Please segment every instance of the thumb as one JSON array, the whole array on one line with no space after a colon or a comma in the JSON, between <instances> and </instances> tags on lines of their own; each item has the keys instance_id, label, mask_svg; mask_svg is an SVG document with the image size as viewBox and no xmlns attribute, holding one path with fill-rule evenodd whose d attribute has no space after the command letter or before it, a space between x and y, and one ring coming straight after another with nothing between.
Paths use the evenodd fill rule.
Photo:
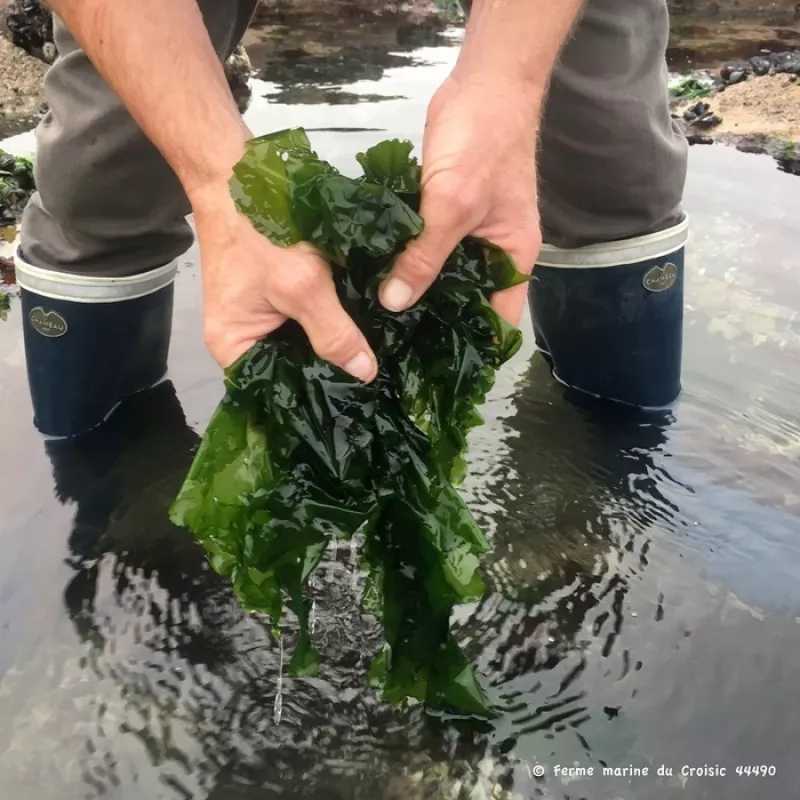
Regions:
<instances>
[{"instance_id":1,"label":"thumb","mask_svg":"<svg viewBox=\"0 0 800 800\"><path fill-rule=\"evenodd\" d=\"M448 257L468 233L465 217L460 210L462 205L457 199L449 203L445 197L431 193L430 189L423 194L420 212L426 226L418 238L412 241L398 257L390 273L381 287L379 294L382 305L390 311L401 312L413 306L434 282Z\"/></svg>"},{"instance_id":2,"label":"thumb","mask_svg":"<svg viewBox=\"0 0 800 800\"><path fill-rule=\"evenodd\" d=\"M292 316L304 329L316 354L321 358L339 367L357 379L367 383L375 379L378 371L377 361L366 339L358 327L339 302L332 279L329 274L313 294L311 301L303 304L303 308Z\"/></svg>"}]
</instances>

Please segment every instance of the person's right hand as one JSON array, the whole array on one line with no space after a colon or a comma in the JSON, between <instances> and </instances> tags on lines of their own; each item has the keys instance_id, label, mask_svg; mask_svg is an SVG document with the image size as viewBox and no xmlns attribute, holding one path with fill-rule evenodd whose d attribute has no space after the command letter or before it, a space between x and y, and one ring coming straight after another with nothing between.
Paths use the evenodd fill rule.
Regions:
<instances>
[{"instance_id":1,"label":"person's right hand","mask_svg":"<svg viewBox=\"0 0 800 800\"><path fill-rule=\"evenodd\" d=\"M205 211L195 210L195 222L202 261L204 332L206 344L219 365L225 369L260 339L277 329L289 318L296 320L304 329L317 355L365 382L371 382L377 375L377 361L364 336L338 300L329 266L311 245L303 243L286 248L279 247L254 229L249 220L235 209L228 199Z\"/></svg>"}]
</instances>

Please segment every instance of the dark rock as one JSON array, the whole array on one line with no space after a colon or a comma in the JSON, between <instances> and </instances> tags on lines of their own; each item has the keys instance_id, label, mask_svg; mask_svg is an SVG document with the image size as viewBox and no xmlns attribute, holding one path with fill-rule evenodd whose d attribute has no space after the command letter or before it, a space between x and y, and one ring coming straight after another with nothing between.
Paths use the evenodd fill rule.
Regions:
<instances>
[{"instance_id":1,"label":"dark rock","mask_svg":"<svg viewBox=\"0 0 800 800\"><path fill-rule=\"evenodd\" d=\"M686 136L687 140L690 145L709 145L714 144L714 139L707 135L693 133Z\"/></svg>"},{"instance_id":2,"label":"dark rock","mask_svg":"<svg viewBox=\"0 0 800 800\"><path fill-rule=\"evenodd\" d=\"M718 126L723 122L722 118L714 114L707 114L702 117L697 119L693 122L693 126L700 129L707 130Z\"/></svg>"},{"instance_id":3,"label":"dark rock","mask_svg":"<svg viewBox=\"0 0 800 800\"><path fill-rule=\"evenodd\" d=\"M720 72L721 78L727 82L732 82L732 76L740 72L746 74L752 71L753 67L749 61L736 60L725 63Z\"/></svg>"},{"instance_id":4,"label":"dark rock","mask_svg":"<svg viewBox=\"0 0 800 800\"><path fill-rule=\"evenodd\" d=\"M748 73L744 71L735 71L730 74L728 80L729 85L733 85L745 81L748 77Z\"/></svg>"},{"instance_id":5,"label":"dark rock","mask_svg":"<svg viewBox=\"0 0 800 800\"><path fill-rule=\"evenodd\" d=\"M789 174L796 175L800 175L800 157L798 158L787 158L783 159L779 158L776 160L780 169Z\"/></svg>"},{"instance_id":6,"label":"dark rock","mask_svg":"<svg viewBox=\"0 0 800 800\"><path fill-rule=\"evenodd\" d=\"M57 53L53 37L53 23L52 12L39 0L12 0L7 9L5 20L5 24L9 32L12 43L29 54L50 64L55 60Z\"/></svg>"},{"instance_id":7,"label":"dark rock","mask_svg":"<svg viewBox=\"0 0 800 800\"><path fill-rule=\"evenodd\" d=\"M789 74L800 74L800 52L784 52L775 54L769 56L771 67L776 73Z\"/></svg>"},{"instance_id":8,"label":"dark rock","mask_svg":"<svg viewBox=\"0 0 800 800\"><path fill-rule=\"evenodd\" d=\"M766 153L766 148L763 142L747 141L742 141L736 145L736 149L743 153L752 154L757 154L761 155Z\"/></svg>"},{"instance_id":9,"label":"dark rock","mask_svg":"<svg viewBox=\"0 0 800 800\"><path fill-rule=\"evenodd\" d=\"M752 67L754 74L758 76L762 76L768 74L772 67L770 60L761 56L757 56L750 59L750 63Z\"/></svg>"},{"instance_id":10,"label":"dark rock","mask_svg":"<svg viewBox=\"0 0 800 800\"><path fill-rule=\"evenodd\" d=\"M293 48L281 51L281 57L287 60L292 60L301 58L305 57L310 54L303 49L299 48Z\"/></svg>"},{"instance_id":11,"label":"dark rock","mask_svg":"<svg viewBox=\"0 0 800 800\"><path fill-rule=\"evenodd\" d=\"M706 130L717 126L722 122L721 118L713 114L709 104L705 102L698 102L684 112L682 119L686 123L691 127Z\"/></svg>"}]
</instances>

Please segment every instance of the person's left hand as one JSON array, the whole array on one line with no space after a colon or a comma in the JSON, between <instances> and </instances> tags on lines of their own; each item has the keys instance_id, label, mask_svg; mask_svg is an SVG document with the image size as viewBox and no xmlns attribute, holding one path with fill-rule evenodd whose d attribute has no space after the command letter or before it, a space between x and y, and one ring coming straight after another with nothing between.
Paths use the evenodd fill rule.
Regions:
<instances>
[{"instance_id":1,"label":"person's left hand","mask_svg":"<svg viewBox=\"0 0 800 800\"><path fill-rule=\"evenodd\" d=\"M448 256L465 236L481 237L508 251L520 271L530 275L541 246L536 179L536 148L539 114L537 103L524 85L499 87L498 82L453 75L436 91L429 108L423 144L421 214L426 225L422 234L400 255L381 289L381 301L388 310L400 312L416 303L437 277ZM512 324L518 327L526 299L527 283L494 295L492 305Z\"/></svg>"}]
</instances>

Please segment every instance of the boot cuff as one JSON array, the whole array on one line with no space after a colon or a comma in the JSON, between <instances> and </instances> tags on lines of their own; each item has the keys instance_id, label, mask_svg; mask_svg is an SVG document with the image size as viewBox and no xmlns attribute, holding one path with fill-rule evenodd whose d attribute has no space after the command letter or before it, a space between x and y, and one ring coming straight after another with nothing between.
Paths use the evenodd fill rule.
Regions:
<instances>
[{"instance_id":1,"label":"boot cuff","mask_svg":"<svg viewBox=\"0 0 800 800\"><path fill-rule=\"evenodd\" d=\"M43 269L27 262L18 247L14 254L14 259L17 283L24 289L50 299L87 303L110 303L136 299L156 292L173 282L177 271L177 260L160 267L132 276L114 278L95 276L79 275Z\"/></svg>"},{"instance_id":2,"label":"boot cuff","mask_svg":"<svg viewBox=\"0 0 800 800\"><path fill-rule=\"evenodd\" d=\"M689 218L685 214L683 220L676 225L663 231L635 238L591 245L573 249L564 249L544 244L536 263L540 266L547 267L576 268L604 268L628 265L661 258L672 254L684 247L688 239Z\"/></svg>"}]
</instances>

